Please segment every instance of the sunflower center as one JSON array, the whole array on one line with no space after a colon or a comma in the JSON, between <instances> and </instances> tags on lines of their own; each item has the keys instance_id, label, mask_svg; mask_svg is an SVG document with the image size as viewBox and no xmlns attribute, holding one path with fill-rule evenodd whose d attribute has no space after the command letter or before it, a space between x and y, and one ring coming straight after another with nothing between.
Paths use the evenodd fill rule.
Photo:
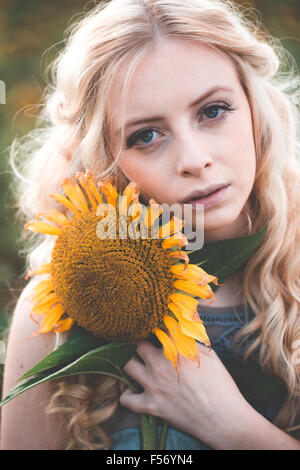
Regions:
<instances>
[{"instance_id":1,"label":"sunflower center","mask_svg":"<svg viewBox=\"0 0 300 470\"><path fill-rule=\"evenodd\" d=\"M55 292L67 315L74 319L79 325L109 341L117 339L123 341L144 339L159 325L167 311L170 294L174 291L174 277L170 270L171 263L167 251L161 247L161 241L156 239L99 239L95 230L100 219L95 213L86 213L83 218L74 217L57 238L53 252L51 264L51 273Z\"/></svg>"}]
</instances>

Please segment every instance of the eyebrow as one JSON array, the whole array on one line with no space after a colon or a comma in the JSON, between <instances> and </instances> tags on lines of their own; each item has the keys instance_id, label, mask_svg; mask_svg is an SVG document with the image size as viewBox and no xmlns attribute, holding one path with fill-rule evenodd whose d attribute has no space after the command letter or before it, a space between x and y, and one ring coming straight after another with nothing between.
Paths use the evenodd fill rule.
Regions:
<instances>
[{"instance_id":1,"label":"eyebrow","mask_svg":"<svg viewBox=\"0 0 300 470\"><path fill-rule=\"evenodd\" d=\"M189 105L189 109L199 104L207 98L209 97L218 91L225 91L233 93L234 89L230 87L220 86L213 86L207 90L199 97ZM130 127L135 125L148 123L156 121L160 121L164 120L164 116L155 116L151 117L147 117L138 119L134 119L129 121L125 124L125 128ZM116 133L116 134L120 134L121 130L119 129Z\"/></svg>"}]
</instances>

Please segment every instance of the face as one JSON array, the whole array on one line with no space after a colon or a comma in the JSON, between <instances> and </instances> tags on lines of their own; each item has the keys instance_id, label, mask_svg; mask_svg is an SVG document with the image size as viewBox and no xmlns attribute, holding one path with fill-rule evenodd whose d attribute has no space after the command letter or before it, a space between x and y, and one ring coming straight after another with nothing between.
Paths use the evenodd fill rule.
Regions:
<instances>
[{"instance_id":1,"label":"face","mask_svg":"<svg viewBox=\"0 0 300 470\"><path fill-rule=\"evenodd\" d=\"M128 98L125 104L125 144L120 155L120 168L128 179L137 183L145 199L154 198L157 202L171 205L175 203L188 204L192 215L192 224L197 223L196 212L204 207L204 231L205 243L242 235L245 231L245 215L243 210L253 187L255 175L255 154L250 107L231 59L206 44L177 40L164 40L150 50L137 67L130 83ZM123 68L114 81L108 104L108 116L111 127L111 139L114 149L119 143L122 122L119 110L119 103L126 70Z\"/></svg>"}]
</instances>

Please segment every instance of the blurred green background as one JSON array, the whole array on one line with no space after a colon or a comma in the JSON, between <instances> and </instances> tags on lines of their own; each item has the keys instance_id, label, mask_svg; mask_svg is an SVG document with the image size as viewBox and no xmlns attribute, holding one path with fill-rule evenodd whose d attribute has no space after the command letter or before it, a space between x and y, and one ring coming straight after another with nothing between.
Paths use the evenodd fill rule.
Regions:
<instances>
[{"instance_id":1,"label":"blurred green background","mask_svg":"<svg viewBox=\"0 0 300 470\"><path fill-rule=\"evenodd\" d=\"M0 0L0 79L6 85L6 104L0 104L0 340L5 337L16 300L25 284L23 276L24 258L19 254L16 239L23 228L19 226L15 218L11 193L8 186L11 180L8 164L8 149L14 137L23 135L34 127L37 111L30 106L40 102L41 92L46 84L45 67L52 61L63 44L65 29L77 15L92 8L98 1L74 0ZM252 0L250 1L236 1L244 6L255 7L257 15L260 17L265 30L280 39L284 47L291 52L299 65L300 63L300 0ZM4 343L0 342L0 363L4 361Z\"/></svg>"}]
</instances>

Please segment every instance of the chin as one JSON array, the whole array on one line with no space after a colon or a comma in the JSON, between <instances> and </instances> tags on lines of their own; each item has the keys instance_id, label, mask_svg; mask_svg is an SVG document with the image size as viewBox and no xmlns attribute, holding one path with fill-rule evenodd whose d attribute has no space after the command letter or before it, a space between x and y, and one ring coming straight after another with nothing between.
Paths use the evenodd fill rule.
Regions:
<instances>
[{"instance_id":1,"label":"chin","mask_svg":"<svg viewBox=\"0 0 300 470\"><path fill-rule=\"evenodd\" d=\"M246 229L245 220L243 214L240 213L235 216L219 218L217 217L212 220L209 218L205 218L204 227L204 234L205 242L222 240L223 239L227 239L234 238L245 235L247 230Z\"/></svg>"}]
</instances>

